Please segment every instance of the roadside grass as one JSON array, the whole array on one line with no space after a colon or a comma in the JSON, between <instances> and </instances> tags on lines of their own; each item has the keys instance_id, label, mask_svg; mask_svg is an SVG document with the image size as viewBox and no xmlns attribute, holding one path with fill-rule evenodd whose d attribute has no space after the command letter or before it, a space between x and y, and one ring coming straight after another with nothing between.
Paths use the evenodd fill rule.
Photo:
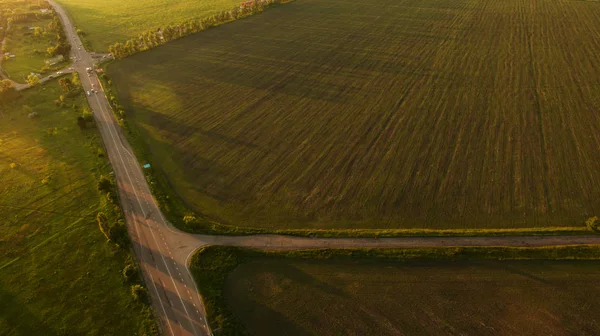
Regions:
<instances>
[{"instance_id":1,"label":"roadside grass","mask_svg":"<svg viewBox=\"0 0 600 336\"><path fill-rule=\"evenodd\" d=\"M58 107L55 101L63 93L55 80L22 92L23 96L0 111L0 226L0 329L3 335L152 335L157 329L151 310L144 305L134 302L121 273L129 254L106 242L95 221L97 211L104 211L112 220L117 218L117 211L97 189L97 178L103 174L108 175L111 169L105 157L100 136L95 129L81 130L77 125L77 118L87 103L83 94L66 99L64 108ZM38 115L30 119L32 112Z\"/></svg>"},{"instance_id":2,"label":"roadside grass","mask_svg":"<svg viewBox=\"0 0 600 336\"><path fill-rule=\"evenodd\" d=\"M276 7L257 17L251 17L191 36L107 65L107 73L125 110L125 124L138 139L136 149L143 153L141 160L152 164L157 186L168 199L180 198L185 208L173 217L193 216L197 219L180 226L195 232L318 232L327 229L355 232L365 229L432 231L492 232L505 230L536 232L539 227L584 233L584 220L600 211L600 172L593 168L599 159L599 81L597 41L588 38L587 28L597 25L598 8L579 2L542 2L536 10L524 1L497 2L424 0L415 6L380 0L371 3L302 0ZM556 15L569 18L568 25Z\"/></svg>"},{"instance_id":3,"label":"roadside grass","mask_svg":"<svg viewBox=\"0 0 600 336\"><path fill-rule=\"evenodd\" d=\"M108 0L104 1L82 0L59 0L58 2L67 10L75 25L85 33L86 47L90 50L106 52L111 44L128 40L150 29L156 29L172 24L178 24L191 19L206 17L239 5L241 1L225 0L200 1L186 0L162 0L130 1Z\"/></svg>"},{"instance_id":4,"label":"roadside grass","mask_svg":"<svg viewBox=\"0 0 600 336\"><path fill-rule=\"evenodd\" d=\"M316 250L281 252L264 252L233 247L211 246L201 250L192 258L191 269L204 300L210 324L216 335L279 335L283 329L287 335L338 335L341 330L350 335L445 334L479 334L492 332L501 335L513 335L515 330L531 335L596 334L600 328L600 322L590 318L599 307L600 292L595 284L599 273L600 247L590 246L539 248L428 248L402 249Z\"/></svg>"}]
</instances>

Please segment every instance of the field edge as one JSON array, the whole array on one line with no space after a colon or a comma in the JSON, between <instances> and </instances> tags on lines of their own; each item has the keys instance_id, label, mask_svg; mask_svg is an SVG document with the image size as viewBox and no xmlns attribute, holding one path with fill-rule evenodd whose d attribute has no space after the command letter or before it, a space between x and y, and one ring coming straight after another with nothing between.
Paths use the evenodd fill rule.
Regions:
<instances>
[{"instance_id":1,"label":"field edge","mask_svg":"<svg viewBox=\"0 0 600 336\"><path fill-rule=\"evenodd\" d=\"M102 69L103 74L100 78L103 89L111 105L112 111L119 122L133 148L138 161L141 165L149 163L153 167L145 170L147 179L153 194L157 201L162 212L171 224L182 231L195 234L228 235L275 234L308 237L330 238L334 237L363 238L414 236L515 236L530 235L534 236L543 235L585 235L593 232L583 224L579 227L552 227L530 228L492 229L275 229L229 225L195 212L179 197L170 184L166 175L162 170L155 168L153 157L150 150L143 141L138 131L127 117L127 112L121 115L115 111L124 110L120 102L116 88L107 74L109 68L115 61L108 61L98 67Z\"/></svg>"},{"instance_id":2,"label":"field edge","mask_svg":"<svg viewBox=\"0 0 600 336\"><path fill-rule=\"evenodd\" d=\"M317 260L353 260L362 259L403 262L414 261L467 261L490 260L600 260L600 246L587 245L583 246L565 246L525 248L519 247L444 247L440 248L358 249L319 249L288 251L263 251L238 247L211 245L197 250L192 257L189 267L204 303L208 321L212 330L220 330L220 335L247 335L246 330L225 302L223 291L226 279L238 266L257 258L276 258L304 260L308 259Z\"/></svg>"}]
</instances>

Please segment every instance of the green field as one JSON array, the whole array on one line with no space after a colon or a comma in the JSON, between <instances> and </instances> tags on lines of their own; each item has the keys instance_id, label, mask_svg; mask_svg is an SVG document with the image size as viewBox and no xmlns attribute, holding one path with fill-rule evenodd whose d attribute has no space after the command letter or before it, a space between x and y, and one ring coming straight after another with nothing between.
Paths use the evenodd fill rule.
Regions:
<instances>
[{"instance_id":1,"label":"green field","mask_svg":"<svg viewBox=\"0 0 600 336\"><path fill-rule=\"evenodd\" d=\"M600 213L600 150L600 39L593 37L600 28L600 7L596 1L534 1L428 0L408 1L298 0L259 15L218 27L111 64L107 71L129 116L125 118L138 130L155 169L166 175L172 188L191 210L225 224L270 228L477 228L513 228L581 225L588 216Z\"/></svg>"},{"instance_id":2,"label":"green field","mask_svg":"<svg viewBox=\"0 0 600 336\"><path fill-rule=\"evenodd\" d=\"M202 0L198 1L188 0L157 0L135 1L107 0L103 1L87 0L59 0L58 2L68 11L75 25L86 33L86 40L90 42L92 50L99 51L107 51L110 44L127 40L149 30L158 29L167 25L181 23L187 20L208 16L224 10L228 10L243 2L232 0Z\"/></svg>"},{"instance_id":3,"label":"green field","mask_svg":"<svg viewBox=\"0 0 600 336\"><path fill-rule=\"evenodd\" d=\"M129 254L107 243L95 220L96 213L101 210L114 219L116 213L97 189L98 176L110 173L110 167L103 153L100 135L95 129L80 130L76 121L86 103L82 93L72 98L65 98L65 108L59 108L55 102L63 93L56 81L24 92L21 98L0 109L0 334L9 336L26 335L139 335L155 326L150 310L132 299L128 283L124 283L121 271ZM29 119L30 113L37 113L37 117Z\"/></svg>"},{"instance_id":4,"label":"green field","mask_svg":"<svg viewBox=\"0 0 600 336\"><path fill-rule=\"evenodd\" d=\"M224 291L226 301L250 335L281 335L282 330L287 335L484 335L594 335L600 333L600 322L594 316L600 305L600 289L597 284L600 263L596 261L514 261L397 263L391 262L279 260L266 259L253 261L242 265L229 276Z\"/></svg>"}]
</instances>

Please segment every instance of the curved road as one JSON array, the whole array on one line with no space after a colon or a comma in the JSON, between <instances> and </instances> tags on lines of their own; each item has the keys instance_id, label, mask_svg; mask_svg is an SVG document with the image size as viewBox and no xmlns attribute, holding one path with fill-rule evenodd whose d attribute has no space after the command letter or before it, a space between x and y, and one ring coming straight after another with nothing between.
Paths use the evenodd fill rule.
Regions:
<instances>
[{"instance_id":1,"label":"curved road","mask_svg":"<svg viewBox=\"0 0 600 336\"><path fill-rule=\"evenodd\" d=\"M351 238L329 239L266 235L236 237L224 236L193 235L177 230L166 221L152 195L142 170L111 111L106 97L102 94L100 84L95 74L88 76L86 68L95 66L92 55L85 50L66 12L54 2L50 0L50 4L56 9L65 27L65 31L73 46L72 53L77 59L72 67L79 73L85 91L100 90L98 94L87 96L92 109L117 181L121 201L133 245L156 313L160 319L164 335L212 335L206 322L203 305L194 281L188 269L189 260L194 251L203 246L213 244L230 245L268 249L342 248L355 247L423 247L446 246L537 246L587 244L600 244L600 236L540 236L512 237L432 237L376 238L355 239Z\"/></svg>"}]
</instances>

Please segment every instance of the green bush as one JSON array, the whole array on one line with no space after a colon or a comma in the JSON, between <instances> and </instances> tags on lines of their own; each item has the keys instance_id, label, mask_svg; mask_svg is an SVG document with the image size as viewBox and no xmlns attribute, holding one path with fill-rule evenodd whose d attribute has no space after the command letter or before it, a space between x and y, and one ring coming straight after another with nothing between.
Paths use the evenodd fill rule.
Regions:
<instances>
[{"instance_id":1,"label":"green bush","mask_svg":"<svg viewBox=\"0 0 600 336\"><path fill-rule=\"evenodd\" d=\"M125 247L129 245L130 242L128 234L126 225L125 225L123 220L118 221L110 227L108 233L109 239L121 247Z\"/></svg>"},{"instance_id":2,"label":"green bush","mask_svg":"<svg viewBox=\"0 0 600 336\"><path fill-rule=\"evenodd\" d=\"M98 190L104 192L111 192L113 188L112 187L112 183L110 179L105 176L101 176L98 182Z\"/></svg>"},{"instance_id":3,"label":"green bush","mask_svg":"<svg viewBox=\"0 0 600 336\"><path fill-rule=\"evenodd\" d=\"M131 286L131 294L134 299L138 302L144 303L148 303L148 294L146 289L142 286L138 284Z\"/></svg>"},{"instance_id":4,"label":"green bush","mask_svg":"<svg viewBox=\"0 0 600 336\"><path fill-rule=\"evenodd\" d=\"M591 230L595 232L600 232L600 219L596 216L592 217L590 217L586 222L586 226Z\"/></svg>"},{"instance_id":5,"label":"green bush","mask_svg":"<svg viewBox=\"0 0 600 336\"><path fill-rule=\"evenodd\" d=\"M137 280L138 274L138 270L136 266L136 265L131 262L127 263L123 269L122 273L124 278L126 282L131 282Z\"/></svg>"}]
</instances>

